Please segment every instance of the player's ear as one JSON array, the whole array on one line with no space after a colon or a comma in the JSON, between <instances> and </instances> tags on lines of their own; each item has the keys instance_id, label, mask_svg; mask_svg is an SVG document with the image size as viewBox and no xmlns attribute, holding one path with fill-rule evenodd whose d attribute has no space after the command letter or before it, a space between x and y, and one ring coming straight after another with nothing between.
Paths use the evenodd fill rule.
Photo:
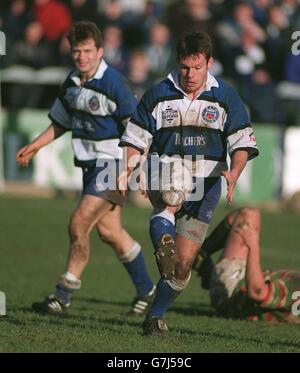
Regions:
<instances>
[{"instance_id":1,"label":"player's ear","mask_svg":"<svg viewBox=\"0 0 300 373\"><path fill-rule=\"evenodd\" d=\"M210 69L213 64L214 60L213 57L210 57L207 63L207 68Z\"/></svg>"},{"instance_id":2,"label":"player's ear","mask_svg":"<svg viewBox=\"0 0 300 373\"><path fill-rule=\"evenodd\" d=\"M103 47L100 47L97 52L98 58L102 59L104 52L104 51Z\"/></svg>"}]
</instances>

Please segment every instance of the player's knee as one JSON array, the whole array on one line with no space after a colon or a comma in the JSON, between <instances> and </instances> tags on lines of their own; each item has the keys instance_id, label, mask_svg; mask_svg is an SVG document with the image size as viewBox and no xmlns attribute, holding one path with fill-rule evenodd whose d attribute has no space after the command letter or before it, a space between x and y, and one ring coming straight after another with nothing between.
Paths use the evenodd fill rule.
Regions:
<instances>
[{"instance_id":1,"label":"player's knee","mask_svg":"<svg viewBox=\"0 0 300 373\"><path fill-rule=\"evenodd\" d=\"M247 220L251 225L255 227L259 225L260 223L260 211L256 208L248 207L244 207L246 208L241 208L239 211L239 218L244 219L242 220Z\"/></svg>"},{"instance_id":2,"label":"player's knee","mask_svg":"<svg viewBox=\"0 0 300 373\"><path fill-rule=\"evenodd\" d=\"M184 290L187 286L190 280L191 276L191 271L190 271L186 274L188 275L184 278L179 278L176 273L171 279L166 280L170 287L176 291L180 292Z\"/></svg>"},{"instance_id":3,"label":"player's knee","mask_svg":"<svg viewBox=\"0 0 300 373\"><path fill-rule=\"evenodd\" d=\"M81 217L76 214L73 214L70 220L68 228L69 233L71 240L75 240L80 239L80 237L86 236L88 235L88 231L84 222L81 218Z\"/></svg>"},{"instance_id":4,"label":"player's knee","mask_svg":"<svg viewBox=\"0 0 300 373\"><path fill-rule=\"evenodd\" d=\"M177 280L184 281L187 277L188 279L191 270L193 261L191 260L181 260L180 262L176 262L175 265L175 276Z\"/></svg>"}]
</instances>

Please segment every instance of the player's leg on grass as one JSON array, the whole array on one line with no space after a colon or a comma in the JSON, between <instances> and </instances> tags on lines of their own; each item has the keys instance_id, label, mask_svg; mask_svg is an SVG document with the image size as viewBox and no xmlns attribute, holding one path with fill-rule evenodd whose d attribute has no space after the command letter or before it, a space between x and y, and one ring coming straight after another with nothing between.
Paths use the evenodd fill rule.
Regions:
<instances>
[{"instance_id":1,"label":"player's leg on grass","mask_svg":"<svg viewBox=\"0 0 300 373\"><path fill-rule=\"evenodd\" d=\"M233 223L238 214L240 213L239 210L235 210L227 215L214 229L211 233L205 240L193 264L193 268L201 278L201 287L204 289L209 290L210 286L210 280L212 271L214 267L214 264L210 256L219 251L224 249L228 237Z\"/></svg>"},{"instance_id":2,"label":"player's leg on grass","mask_svg":"<svg viewBox=\"0 0 300 373\"><path fill-rule=\"evenodd\" d=\"M69 227L70 246L67 267L67 272L69 272L79 279L89 259L90 253L90 240L89 236L92 229L98 221L110 211L113 207L112 203L102 198L86 194L82 196L79 205L73 213L70 220Z\"/></svg>"},{"instance_id":3,"label":"player's leg on grass","mask_svg":"<svg viewBox=\"0 0 300 373\"><path fill-rule=\"evenodd\" d=\"M243 240L241 236L235 230L237 227L242 229L246 228L250 226L256 231L259 236L260 232L260 226L261 228L260 219L260 213L258 209L246 207L240 209L237 213L233 220L229 235L223 251L222 258L230 259L239 258L246 259L247 257L248 249Z\"/></svg>"},{"instance_id":4,"label":"player's leg on grass","mask_svg":"<svg viewBox=\"0 0 300 373\"><path fill-rule=\"evenodd\" d=\"M239 210L236 210L227 215L214 229L210 235L206 238L199 253L204 259L212 255L216 252L223 249L225 245L232 225L236 217L239 213Z\"/></svg>"},{"instance_id":5,"label":"player's leg on grass","mask_svg":"<svg viewBox=\"0 0 300 373\"><path fill-rule=\"evenodd\" d=\"M191 268L200 246L200 244L192 241L178 234L176 235L176 249L174 261L175 263L175 272L172 278L167 279L162 275L157 285L157 293L144 322L143 326L145 335L163 335L168 329L163 319L164 315L171 306L177 297L187 286L191 276Z\"/></svg>"},{"instance_id":6,"label":"player's leg on grass","mask_svg":"<svg viewBox=\"0 0 300 373\"><path fill-rule=\"evenodd\" d=\"M54 295L49 297L43 302L33 304L33 309L42 313L63 313L70 304L71 298L74 292L80 288L81 284L80 277L89 259L90 253L90 241L89 234L95 224L112 209L113 205L112 203L102 198L90 195L83 195L78 206L73 213L70 220L69 227L70 246L68 259L65 273L60 278L56 286Z\"/></svg>"},{"instance_id":7,"label":"player's leg on grass","mask_svg":"<svg viewBox=\"0 0 300 373\"><path fill-rule=\"evenodd\" d=\"M221 191L221 183L219 178L206 182L204 186L205 190L204 196L201 200L184 202L182 207L179 206L179 211L176 210L176 222L175 255L170 258L174 260L174 273L167 271L168 276L165 276L165 271L160 270L161 276L157 286L157 292L153 303L145 319L143 326L145 335L163 335L167 329L163 320L163 316L173 303L177 297L187 286L191 276L191 269L195 259L204 241L213 211L218 203ZM166 216L162 216L167 220L167 224L161 219L160 223L161 227L157 227L157 231L173 226L173 221ZM153 229L152 225L154 219L150 220L150 233ZM155 204L155 198L151 199L151 192L149 195L152 204ZM163 260L161 266L166 265ZM157 261L159 266L160 257ZM156 249L154 240L154 248Z\"/></svg>"},{"instance_id":8,"label":"player's leg on grass","mask_svg":"<svg viewBox=\"0 0 300 373\"><path fill-rule=\"evenodd\" d=\"M255 234L259 235L260 229L260 215L258 209L248 208L243 208L239 210L238 209L231 223L231 228L226 243L224 241L224 249L222 254L216 265L211 270L209 291L212 305L216 308L217 312L221 310L233 293L240 280L246 277L245 276L246 267L248 252L248 248L242 237L237 231L237 229L252 229Z\"/></svg>"},{"instance_id":9,"label":"player's leg on grass","mask_svg":"<svg viewBox=\"0 0 300 373\"><path fill-rule=\"evenodd\" d=\"M117 205L96 223L97 230L99 235L102 240L110 245L114 250L117 256L127 271L136 289L137 295L132 306L132 313L135 314L143 315L147 310L154 297L154 292L155 288L149 276L143 254L139 243L135 241L123 227L121 220L121 207Z\"/></svg>"},{"instance_id":10,"label":"player's leg on grass","mask_svg":"<svg viewBox=\"0 0 300 373\"><path fill-rule=\"evenodd\" d=\"M154 248L154 252L159 271L162 276L166 278L170 278L174 276L175 270L175 264L174 260L175 256L176 246L175 242L176 238L175 219L175 215L177 207L166 206L165 204L159 203L154 209L150 221L150 235L152 243Z\"/></svg>"}]
</instances>

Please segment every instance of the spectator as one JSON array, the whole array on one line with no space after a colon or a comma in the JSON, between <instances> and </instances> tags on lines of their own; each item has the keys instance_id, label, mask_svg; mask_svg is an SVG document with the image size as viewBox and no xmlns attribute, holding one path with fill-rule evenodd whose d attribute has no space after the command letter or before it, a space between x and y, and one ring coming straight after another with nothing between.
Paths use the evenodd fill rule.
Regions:
<instances>
[{"instance_id":1,"label":"spectator","mask_svg":"<svg viewBox=\"0 0 300 373\"><path fill-rule=\"evenodd\" d=\"M128 54L123 45L123 33L121 28L115 25L115 26L111 25L106 27L103 31L104 43L104 57L107 62L120 71L124 72L127 67Z\"/></svg>"},{"instance_id":2,"label":"spectator","mask_svg":"<svg viewBox=\"0 0 300 373\"><path fill-rule=\"evenodd\" d=\"M7 43L10 45L23 38L25 28L32 18L29 11L26 7L26 3L25 0L12 0L9 5L8 11L4 11L2 19L2 24L1 28L7 37Z\"/></svg>"},{"instance_id":3,"label":"spectator","mask_svg":"<svg viewBox=\"0 0 300 373\"><path fill-rule=\"evenodd\" d=\"M150 77L150 61L146 54L141 50L135 50L130 54L128 67L128 71L127 75L129 80L129 84L137 99L139 101L147 89L149 89L153 81Z\"/></svg>"},{"instance_id":4,"label":"spectator","mask_svg":"<svg viewBox=\"0 0 300 373\"><path fill-rule=\"evenodd\" d=\"M265 43L265 47L268 67L267 67L269 72L273 79L279 81L283 79L283 69L285 56L287 48L287 40L290 38L289 33L289 22L287 17L280 6L272 6L269 10L269 15L267 27L266 26L267 39Z\"/></svg>"},{"instance_id":5,"label":"spectator","mask_svg":"<svg viewBox=\"0 0 300 373\"><path fill-rule=\"evenodd\" d=\"M51 62L51 49L49 45L45 40L42 26L38 21L34 21L29 23L25 30L24 39L14 44L10 57L11 64L15 64L22 65L36 69L39 69L48 66ZM42 85L28 82L26 84L17 82L10 85L8 96L9 98L9 106L12 110L16 110L22 107L40 107L42 100L44 88Z\"/></svg>"},{"instance_id":6,"label":"spectator","mask_svg":"<svg viewBox=\"0 0 300 373\"><path fill-rule=\"evenodd\" d=\"M172 62L172 49L170 32L168 28L164 23L160 22L155 22L151 27L149 33L149 42L145 50L148 58L151 62L150 67L150 71L154 78L163 78L164 74L170 69Z\"/></svg>"},{"instance_id":7,"label":"spectator","mask_svg":"<svg viewBox=\"0 0 300 373\"><path fill-rule=\"evenodd\" d=\"M70 12L67 6L61 2L56 0L34 0L33 13L36 19L42 24L44 32L45 38L50 42L58 42L63 35L70 29L72 20Z\"/></svg>"},{"instance_id":8,"label":"spectator","mask_svg":"<svg viewBox=\"0 0 300 373\"><path fill-rule=\"evenodd\" d=\"M98 14L97 5L97 1L95 0L68 0L68 5L70 9L72 19L74 22L82 20L88 19L91 21L96 21L97 19L97 12Z\"/></svg>"},{"instance_id":9,"label":"spectator","mask_svg":"<svg viewBox=\"0 0 300 373\"><path fill-rule=\"evenodd\" d=\"M98 23L100 27L102 30L108 26L112 25L117 26L122 29L123 29L124 25L124 17L120 0L108 0L104 1L100 9L100 13L98 19Z\"/></svg>"},{"instance_id":10,"label":"spectator","mask_svg":"<svg viewBox=\"0 0 300 373\"><path fill-rule=\"evenodd\" d=\"M250 0L253 11L253 17L258 24L263 28L266 28L268 21L268 12L274 2L274 0Z\"/></svg>"},{"instance_id":11,"label":"spectator","mask_svg":"<svg viewBox=\"0 0 300 373\"><path fill-rule=\"evenodd\" d=\"M275 85L267 71L264 69L256 69L251 75L250 79L246 81L242 81L239 86L239 91L243 99L247 104L249 108L251 120L258 123L271 123L286 124L286 115L283 107L283 103L277 94Z\"/></svg>"},{"instance_id":12,"label":"spectator","mask_svg":"<svg viewBox=\"0 0 300 373\"><path fill-rule=\"evenodd\" d=\"M215 37L215 25L213 21L212 15L209 9L209 2L206 0L185 0L183 1L176 1L175 3L171 3L166 12L167 23L171 31L172 36L175 38L179 36L182 32L190 30L200 30L205 32L209 34L214 41Z\"/></svg>"}]
</instances>

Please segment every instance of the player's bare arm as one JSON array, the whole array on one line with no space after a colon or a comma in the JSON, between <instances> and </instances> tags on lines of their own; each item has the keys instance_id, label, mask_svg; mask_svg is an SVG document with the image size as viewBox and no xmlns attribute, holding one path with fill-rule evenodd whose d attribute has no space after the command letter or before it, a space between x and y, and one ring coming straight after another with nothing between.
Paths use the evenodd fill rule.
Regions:
<instances>
[{"instance_id":1,"label":"player's bare arm","mask_svg":"<svg viewBox=\"0 0 300 373\"><path fill-rule=\"evenodd\" d=\"M47 145L53 141L57 138L61 136L67 131L60 127L59 127L53 123L51 123L48 128L29 144L23 147L17 152L16 157L16 161L19 165L26 168L31 160L41 148Z\"/></svg>"},{"instance_id":2,"label":"player's bare arm","mask_svg":"<svg viewBox=\"0 0 300 373\"><path fill-rule=\"evenodd\" d=\"M248 152L245 150L236 150L233 154L231 158L231 162L230 171L223 171L221 175L225 177L227 184L227 195L226 197L229 204L233 201L234 189L237 181L239 177L246 165L248 158Z\"/></svg>"}]
</instances>

